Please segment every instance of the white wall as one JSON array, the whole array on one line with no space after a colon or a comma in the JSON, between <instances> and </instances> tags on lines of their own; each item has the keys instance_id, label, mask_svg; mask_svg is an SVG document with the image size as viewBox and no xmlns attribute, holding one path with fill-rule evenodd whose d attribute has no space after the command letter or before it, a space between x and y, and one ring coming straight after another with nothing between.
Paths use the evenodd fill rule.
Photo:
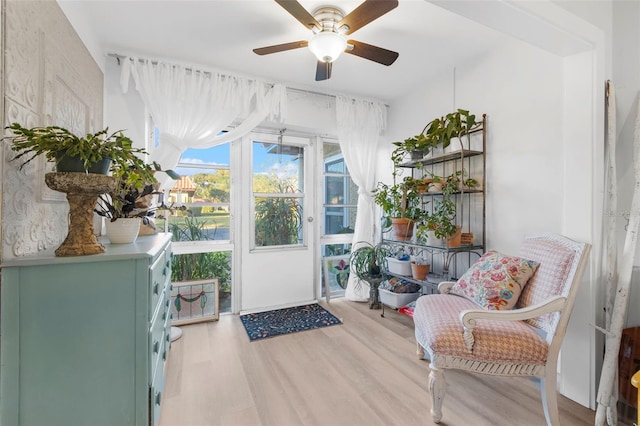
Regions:
<instances>
[{"instance_id":1,"label":"white wall","mask_svg":"<svg viewBox=\"0 0 640 426\"><path fill-rule=\"evenodd\" d=\"M487 114L488 141L487 146L487 246L508 252L517 250L525 232L546 231L560 232L562 204L560 192L556 190L562 177L561 125L562 109L562 60L556 56L517 41L510 39L472 63L462 64L455 69L456 108L468 109L476 115ZM420 132L426 123L435 117L453 111L453 70L431 78L411 94L394 101L391 106L389 135L394 140L400 140Z\"/></svg>"}]
</instances>

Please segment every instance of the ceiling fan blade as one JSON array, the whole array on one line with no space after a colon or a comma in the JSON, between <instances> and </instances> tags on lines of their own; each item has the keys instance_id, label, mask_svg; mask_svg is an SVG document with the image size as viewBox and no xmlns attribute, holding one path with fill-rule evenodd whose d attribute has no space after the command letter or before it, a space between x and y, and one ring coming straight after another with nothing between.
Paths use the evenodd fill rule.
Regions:
<instances>
[{"instance_id":1,"label":"ceiling fan blade","mask_svg":"<svg viewBox=\"0 0 640 426\"><path fill-rule=\"evenodd\" d=\"M316 76L315 80L317 81L321 81L329 79L331 77L332 63L330 62L326 62L318 61L317 63Z\"/></svg>"},{"instance_id":2,"label":"ceiling fan blade","mask_svg":"<svg viewBox=\"0 0 640 426\"><path fill-rule=\"evenodd\" d=\"M253 49L253 52L259 55L263 55L275 53L299 48L303 48L308 46L308 41L306 40L299 41L287 43L276 45Z\"/></svg>"},{"instance_id":3,"label":"ceiling fan blade","mask_svg":"<svg viewBox=\"0 0 640 426\"><path fill-rule=\"evenodd\" d=\"M366 0L350 13L341 20L337 25L338 30L339 29L346 24L349 28L343 34L348 35L354 32L390 11L398 6L398 0Z\"/></svg>"},{"instance_id":4,"label":"ceiling fan blade","mask_svg":"<svg viewBox=\"0 0 640 426\"><path fill-rule=\"evenodd\" d=\"M397 52L392 51L382 48L353 40L348 40L347 44L353 46L352 50L348 47L345 51L346 53L354 55L388 66L394 63L399 55Z\"/></svg>"},{"instance_id":5,"label":"ceiling fan blade","mask_svg":"<svg viewBox=\"0 0 640 426\"><path fill-rule=\"evenodd\" d=\"M321 29L321 25L319 23L298 1L294 0L275 0L275 1L308 29L315 27L318 29Z\"/></svg>"}]
</instances>

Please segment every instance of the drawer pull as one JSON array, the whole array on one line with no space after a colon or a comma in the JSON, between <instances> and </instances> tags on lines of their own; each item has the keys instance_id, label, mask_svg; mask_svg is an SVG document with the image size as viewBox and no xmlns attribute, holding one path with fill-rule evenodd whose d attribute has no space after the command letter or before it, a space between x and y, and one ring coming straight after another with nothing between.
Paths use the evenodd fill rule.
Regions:
<instances>
[{"instance_id":1,"label":"drawer pull","mask_svg":"<svg viewBox=\"0 0 640 426\"><path fill-rule=\"evenodd\" d=\"M166 267L169 268L171 263L170 259L169 261L168 259L166 262Z\"/></svg>"},{"instance_id":2,"label":"drawer pull","mask_svg":"<svg viewBox=\"0 0 640 426\"><path fill-rule=\"evenodd\" d=\"M170 334L167 334L166 337L166 341L169 342L170 340Z\"/></svg>"},{"instance_id":3,"label":"drawer pull","mask_svg":"<svg viewBox=\"0 0 640 426\"><path fill-rule=\"evenodd\" d=\"M170 304L170 300L168 299L167 298L165 305L167 308L168 308Z\"/></svg>"},{"instance_id":4,"label":"drawer pull","mask_svg":"<svg viewBox=\"0 0 640 426\"><path fill-rule=\"evenodd\" d=\"M162 317L162 318L163 323L166 318L166 312L163 312Z\"/></svg>"},{"instance_id":5,"label":"drawer pull","mask_svg":"<svg viewBox=\"0 0 640 426\"><path fill-rule=\"evenodd\" d=\"M156 294L157 296L159 289L159 284L160 283L156 282L154 284L153 290L153 294Z\"/></svg>"},{"instance_id":6,"label":"drawer pull","mask_svg":"<svg viewBox=\"0 0 640 426\"><path fill-rule=\"evenodd\" d=\"M160 405L161 397L161 392L157 392L155 396L155 404L159 406Z\"/></svg>"},{"instance_id":7,"label":"drawer pull","mask_svg":"<svg viewBox=\"0 0 640 426\"><path fill-rule=\"evenodd\" d=\"M163 268L163 270L162 275L166 277L167 275L167 267Z\"/></svg>"},{"instance_id":8,"label":"drawer pull","mask_svg":"<svg viewBox=\"0 0 640 426\"><path fill-rule=\"evenodd\" d=\"M159 342L157 341L155 341L153 345L153 351L154 353L158 353L159 351Z\"/></svg>"},{"instance_id":9,"label":"drawer pull","mask_svg":"<svg viewBox=\"0 0 640 426\"><path fill-rule=\"evenodd\" d=\"M163 355L162 356L164 362L166 359L167 351L165 351L167 350L163 351Z\"/></svg>"}]
</instances>

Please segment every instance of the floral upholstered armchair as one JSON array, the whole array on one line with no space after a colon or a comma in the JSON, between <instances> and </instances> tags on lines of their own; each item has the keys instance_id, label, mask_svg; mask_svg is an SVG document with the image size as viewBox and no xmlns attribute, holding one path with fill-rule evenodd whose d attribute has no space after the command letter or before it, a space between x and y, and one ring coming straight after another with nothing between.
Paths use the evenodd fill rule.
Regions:
<instances>
[{"instance_id":1,"label":"floral upholstered armchair","mask_svg":"<svg viewBox=\"0 0 640 426\"><path fill-rule=\"evenodd\" d=\"M560 235L546 233L525 237L519 256L510 256L489 250L456 282L444 282L439 285L440 294L422 296L417 300L414 313L415 333L420 359L428 357L430 361L429 387L432 403L431 414L434 422L439 423L442 417L442 405L446 388L444 370L455 369L488 375L532 377L541 379L541 396L547 425L559 425L556 385L558 355L590 250L590 244L576 242Z\"/></svg>"}]
</instances>

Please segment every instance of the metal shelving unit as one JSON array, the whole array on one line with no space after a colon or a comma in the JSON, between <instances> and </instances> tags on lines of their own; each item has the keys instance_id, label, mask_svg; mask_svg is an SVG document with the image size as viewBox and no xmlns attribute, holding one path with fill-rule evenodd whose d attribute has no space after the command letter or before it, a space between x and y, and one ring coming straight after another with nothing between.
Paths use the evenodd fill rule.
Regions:
<instances>
[{"instance_id":1,"label":"metal shelving unit","mask_svg":"<svg viewBox=\"0 0 640 426\"><path fill-rule=\"evenodd\" d=\"M454 194L457 206L456 218L464 233L474 233L473 244L454 247L427 245L413 240L401 241L383 237L383 242L393 247L400 248L411 255L427 258L431 266L431 272L425 281L418 280L386 271L387 276L398 277L422 286L423 294L437 293L437 287L440 282L458 279L485 250L485 231L486 227L485 216L486 160L486 115L482 115L482 125L461 140L457 139L459 149L451 152L432 153L430 157L404 163L399 166L411 170L412 177L419 178L429 175L446 176L462 170L463 179L468 176L477 179L480 184L479 188L469 189L462 187L460 191ZM432 209L434 204L442 194L435 192L423 193L423 205L425 209Z\"/></svg>"}]
</instances>

